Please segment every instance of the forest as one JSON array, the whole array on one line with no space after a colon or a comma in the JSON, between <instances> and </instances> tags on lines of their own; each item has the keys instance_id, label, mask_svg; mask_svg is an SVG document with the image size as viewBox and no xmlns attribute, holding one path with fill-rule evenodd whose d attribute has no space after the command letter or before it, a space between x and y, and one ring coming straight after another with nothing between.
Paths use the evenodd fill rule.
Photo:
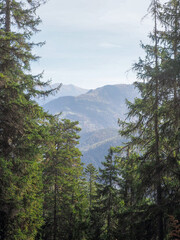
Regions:
<instances>
[{"instance_id":1,"label":"forest","mask_svg":"<svg viewBox=\"0 0 180 240\"><path fill-rule=\"evenodd\" d=\"M46 0L0 0L0 240L176 240L180 239L180 0L168 0L163 4L158 0L152 0L148 10L154 26L149 36L149 45L140 44L146 54L133 65L133 69L137 74L137 80L134 84L141 96L132 102L127 100L128 114L126 121L119 120L119 134L127 140L122 146L112 147L108 150L108 154L102 161L102 168L97 169L91 164L84 166L81 162L81 153L78 147L78 142L80 129L77 121L71 121L67 119L60 119L58 115L53 116L38 105L34 98L40 96L47 96L53 92L60 91L60 86L49 91L42 90L50 83L42 81L43 74L33 75L31 71L31 63L40 57L33 54L33 48L45 44L42 42L36 43L31 40L33 35L39 31L38 26L41 20L35 12Z\"/></svg>"}]
</instances>

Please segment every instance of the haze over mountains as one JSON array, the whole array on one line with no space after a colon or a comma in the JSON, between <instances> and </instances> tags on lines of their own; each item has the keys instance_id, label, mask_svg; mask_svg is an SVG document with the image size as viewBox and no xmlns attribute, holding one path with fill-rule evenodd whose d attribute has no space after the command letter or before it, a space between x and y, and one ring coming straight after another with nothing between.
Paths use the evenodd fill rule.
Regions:
<instances>
[{"instance_id":1,"label":"haze over mountains","mask_svg":"<svg viewBox=\"0 0 180 240\"><path fill-rule=\"evenodd\" d=\"M62 85L59 91L54 94L50 95L49 96L45 98L41 98L37 99L37 102L41 105L47 104L46 103L51 101L60 97L69 96L78 96L85 93L89 91L88 89L84 89L73 85L71 84L67 85ZM54 83L56 84L52 84L51 86L44 89L42 90L47 90L57 88L59 85L59 83Z\"/></svg>"},{"instance_id":2,"label":"haze over mountains","mask_svg":"<svg viewBox=\"0 0 180 240\"><path fill-rule=\"evenodd\" d=\"M122 140L118 134L118 125L117 123L119 118L124 120L126 116L127 108L125 103L125 99L132 101L138 94L137 90L131 85L120 84L118 85L108 85L92 90L88 91L84 89L78 90L84 94L73 96L58 96L55 100L50 101L43 105L44 109L47 110L52 114L57 114L62 112L62 118L66 118L70 119L74 121L79 121L79 124L82 130L80 134L81 135L79 147L83 154L82 161L86 163L92 162L96 167L100 166L100 162L104 160L104 156L107 155L108 149L111 146L117 146L122 144ZM79 89L71 84L72 91L75 95L75 89Z\"/></svg>"},{"instance_id":3,"label":"haze over mountains","mask_svg":"<svg viewBox=\"0 0 180 240\"><path fill-rule=\"evenodd\" d=\"M132 85L118 84L120 85L107 85L97 89L88 91L87 93L76 96L70 96L60 97L56 99L49 102L43 106L45 109L50 111L50 113L55 114L62 112L62 117L71 119L72 120L78 120L82 129L82 132L89 132L101 129L108 128L118 128L117 122L118 118L125 119L125 113L127 112L127 108L125 102L126 98L131 101L137 96L137 92Z\"/></svg>"}]
</instances>

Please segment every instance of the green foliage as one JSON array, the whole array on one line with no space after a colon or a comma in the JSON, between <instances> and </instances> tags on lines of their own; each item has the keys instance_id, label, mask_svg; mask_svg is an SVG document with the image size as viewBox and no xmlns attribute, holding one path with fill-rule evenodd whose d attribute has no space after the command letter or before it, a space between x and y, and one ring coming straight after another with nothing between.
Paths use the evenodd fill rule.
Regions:
<instances>
[{"instance_id":1,"label":"green foliage","mask_svg":"<svg viewBox=\"0 0 180 240\"><path fill-rule=\"evenodd\" d=\"M35 44L30 42L30 38L33 33L37 31L37 27L40 21L36 14L36 11L43 1L24 1L24 2L12 0L0 1L0 2L0 173L0 223L1 239L9 240L12 239L35 239L38 230L43 223L42 214L42 176L41 163L43 156L41 146L42 144L44 128L42 123L46 116L44 112L31 98L39 94L47 94L36 90L37 86L42 86L47 84L40 81L41 75L36 76L31 75L30 63L38 58L32 54L31 50Z\"/></svg>"},{"instance_id":2,"label":"green foliage","mask_svg":"<svg viewBox=\"0 0 180 240\"><path fill-rule=\"evenodd\" d=\"M47 114L42 109L32 98L41 95L47 95L51 91L39 91L39 87L47 85L41 81L41 75L33 76L30 72L30 63L38 58L32 54L33 46L43 44L30 42L31 35L38 31L37 27L41 20L36 14L36 10L44 1L28 0L24 2L13 0L0 1L0 238L4 240L34 239L93 240L156 240L179 238L179 203L180 159L180 104L179 100L180 78L179 58L180 52L179 36L180 16L180 0L169 0L163 5L157 0L152 0L149 11L154 21L154 30L150 35L152 45L141 45L147 55L133 66L140 81L135 84L141 95L141 98L136 98L133 103L126 101L129 109L128 117L130 121L119 121L121 127L120 134L129 140L124 147L111 148L98 174L93 165L89 163L84 172L81 162L81 153L77 147L79 138L78 134L80 130L77 126L78 122L72 122L66 119L59 120L58 116L54 117ZM96 96L100 99L99 106L107 106L100 101L107 95L105 87L101 93L91 91L87 94L90 98ZM171 228L168 234L168 215L176 216L178 220L171 217ZM111 89L111 94L116 94L115 89ZM101 115L104 111L100 111L99 119L103 119ZM91 119L92 113L88 111L88 115ZM108 96L109 102L112 97ZM121 100L118 95L117 100Z\"/></svg>"},{"instance_id":3,"label":"green foliage","mask_svg":"<svg viewBox=\"0 0 180 240\"><path fill-rule=\"evenodd\" d=\"M117 163L114 157L113 151L113 147L109 149L109 153L106 158L105 156L106 161L102 162L103 167L104 168L100 169L100 173L97 184L97 205L96 209L101 215L103 223L103 225L100 232L100 239L113 239L114 232L116 224L116 214L118 210L119 207L118 202L119 195L118 184L118 170Z\"/></svg>"},{"instance_id":4,"label":"green foliage","mask_svg":"<svg viewBox=\"0 0 180 240\"><path fill-rule=\"evenodd\" d=\"M98 176L98 172L96 168L91 164L88 164L86 168L85 167L85 172L88 184L87 189L87 194L89 201L89 208L91 209L93 207L94 203L94 199L96 195L96 181Z\"/></svg>"},{"instance_id":5,"label":"green foliage","mask_svg":"<svg viewBox=\"0 0 180 240\"><path fill-rule=\"evenodd\" d=\"M159 1L154 0L151 4L149 10L154 20L154 31L149 35L153 45L141 45L146 53L145 59L141 59L133 67L137 71L137 75L143 82L134 83L141 94L141 99L135 99L134 103L127 102L129 110L128 118L131 122L124 122L120 121L121 128L120 133L128 138L129 142L126 144L130 147L133 147L136 151L140 152L139 163L137 166L137 173L140 178L142 183L139 187L141 194L145 201L145 205L137 202L134 207L144 213L139 219L139 223L142 223L141 217L147 225L144 230L145 235L141 234L142 239L154 239L163 240L167 234L167 227L166 214L174 215L178 206L179 190L179 178L177 173L179 173L179 153L180 147L178 138L179 132L179 75L177 66L179 50L178 34L179 14L179 1L169 1L162 6ZM134 215L134 210L131 210L129 215ZM152 232L147 232L147 228L151 228ZM160 24L162 29L157 29ZM134 237L136 236L134 229L133 231Z\"/></svg>"},{"instance_id":6,"label":"green foliage","mask_svg":"<svg viewBox=\"0 0 180 240\"><path fill-rule=\"evenodd\" d=\"M81 154L77 147L79 137L77 134L80 129L76 126L78 122L73 122L65 119L60 121L55 117L48 126L49 130L49 135L47 142L45 158L43 163L44 169L43 173L44 189L44 213L45 223L42 234L43 239L81 239L83 234L84 212L86 208L86 204L85 191L83 181L81 178L82 174L82 166L80 160Z\"/></svg>"}]
</instances>

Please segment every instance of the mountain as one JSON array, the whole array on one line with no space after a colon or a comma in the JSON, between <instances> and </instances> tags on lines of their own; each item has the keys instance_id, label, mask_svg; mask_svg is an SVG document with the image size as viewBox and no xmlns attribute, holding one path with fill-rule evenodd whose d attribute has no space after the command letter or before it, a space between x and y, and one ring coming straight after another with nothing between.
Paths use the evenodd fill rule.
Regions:
<instances>
[{"instance_id":1,"label":"mountain","mask_svg":"<svg viewBox=\"0 0 180 240\"><path fill-rule=\"evenodd\" d=\"M124 140L118 134L118 126L117 122L119 118L123 120L125 119L125 113L127 112L127 108L125 103L125 99L131 101L138 96L138 92L133 85L118 84L120 85L107 85L87 92L78 96L68 96L60 97L49 102L43 105L44 109L48 111L53 114L62 113L61 117L70 119L74 121L79 121L79 124L82 129L80 136L81 136L80 141L79 148L83 155L82 160L85 164L92 163L96 168L101 167L101 162L104 161L104 156L106 156L108 152L109 146L117 146L122 145Z\"/></svg>"},{"instance_id":2,"label":"mountain","mask_svg":"<svg viewBox=\"0 0 180 240\"><path fill-rule=\"evenodd\" d=\"M79 148L83 154L82 158L82 162L84 162L87 166L87 164L92 163L96 168L101 167L101 162L104 161L104 157L108 154L108 150L111 146L116 147L114 146L119 146L123 144L124 139L120 137L118 133L118 129L112 128L108 128L106 129L102 129L95 131L82 134L80 141Z\"/></svg>"},{"instance_id":3,"label":"mountain","mask_svg":"<svg viewBox=\"0 0 180 240\"><path fill-rule=\"evenodd\" d=\"M71 84L67 85L62 85L59 91L52 94L45 98L40 98L36 99L37 102L41 105L47 104L46 103L51 101L60 97L69 96L79 96L79 95L87 93L89 91L88 89L84 89ZM53 89L58 87L60 83L56 83L42 89L44 90L48 90Z\"/></svg>"},{"instance_id":4,"label":"mountain","mask_svg":"<svg viewBox=\"0 0 180 240\"><path fill-rule=\"evenodd\" d=\"M73 120L78 120L83 133L86 132L90 132L101 129L108 128L118 128L117 122L119 118L124 120L127 109L125 102L126 98L131 101L135 98L138 94L137 90L135 90L133 85L118 84L120 85L107 85L103 87L88 91L88 92L79 96L60 97L54 100L47 103L43 106L45 110L49 110L50 113L55 114L62 112L62 117L67 118Z\"/></svg>"}]
</instances>

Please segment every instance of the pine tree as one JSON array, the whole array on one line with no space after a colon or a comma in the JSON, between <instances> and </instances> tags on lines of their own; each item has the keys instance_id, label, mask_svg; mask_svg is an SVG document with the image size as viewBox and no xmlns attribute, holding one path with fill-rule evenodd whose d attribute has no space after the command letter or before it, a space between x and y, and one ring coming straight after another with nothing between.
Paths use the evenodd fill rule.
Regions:
<instances>
[{"instance_id":1,"label":"pine tree","mask_svg":"<svg viewBox=\"0 0 180 240\"><path fill-rule=\"evenodd\" d=\"M133 66L137 73L138 76L142 81L135 83L141 94L141 99L135 99L134 103L128 102L130 123L121 122L121 134L128 137L130 139L129 144L135 146L137 151L141 152L141 161L140 172L143 184L144 194L151 199L151 208L147 206L151 213L156 219L157 227L151 239L158 237L159 240L163 240L165 236L165 214L170 210L167 206L172 206L172 197L170 193L175 190L174 195L177 200L178 190L175 186L171 189L173 184L168 186L167 181L168 177L172 179L176 186L177 182L174 172L178 172L170 160L174 151L179 143L177 137L177 108L175 114L174 112L176 100L171 100L172 92L176 93L174 86L174 71L172 74L172 67L169 60L171 49L167 43L165 44L164 36L168 35L169 33L164 23L164 19L168 16L168 11L166 12L162 5L158 1L153 0L149 9L154 21L154 31L149 35L154 45L141 45L147 54L144 60L140 59L138 63ZM173 113L170 117L169 113L170 108ZM171 207L171 212L175 210L175 205L173 210ZM172 63L174 69L176 64ZM176 123L174 128L172 122ZM172 85L171 89L167 88ZM171 79L171 83L167 82ZM175 167L179 167L177 163ZM153 224L153 219L150 220ZM171 48L173 45L171 41Z\"/></svg>"},{"instance_id":2,"label":"pine tree","mask_svg":"<svg viewBox=\"0 0 180 240\"><path fill-rule=\"evenodd\" d=\"M99 199L97 202L98 205L97 210L99 214L102 214L102 216L104 223L102 228L101 231L100 239L106 239L113 240L114 238L115 223L117 219L115 217L117 209L118 189L118 173L117 164L114 158L113 149L114 148L110 148L109 151L108 155L105 157L106 161L102 162L103 167L104 168L100 169L100 174L98 179L97 188L97 198Z\"/></svg>"},{"instance_id":3,"label":"pine tree","mask_svg":"<svg viewBox=\"0 0 180 240\"><path fill-rule=\"evenodd\" d=\"M149 239L152 234L154 230L153 225L150 226L147 216L146 208L150 202L142 187L143 184L140 173L141 163L139 154L135 153L129 146L125 146L121 147L116 147L114 150L115 158L117 162L118 172L118 178L119 200L119 206L117 214L118 223L117 224L117 228L115 232L116 239L132 240L139 239Z\"/></svg>"},{"instance_id":4,"label":"pine tree","mask_svg":"<svg viewBox=\"0 0 180 240\"><path fill-rule=\"evenodd\" d=\"M85 167L85 172L86 176L88 179L87 178L88 184L88 191L89 205L90 210L93 206L93 200L95 196L96 192L96 186L95 184L97 179L98 173L98 172L95 167L91 164L88 164L86 168Z\"/></svg>"},{"instance_id":5,"label":"pine tree","mask_svg":"<svg viewBox=\"0 0 180 240\"><path fill-rule=\"evenodd\" d=\"M81 239L84 233L83 225L85 220L84 217L85 216L84 212L86 209L86 198L83 183L81 178L82 174L82 168L80 160L81 153L77 147L79 137L77 134L80 129L76 126L78 122L72 122L66 119L61 121L56 118L50 122L49 129L49 139L47 139L47 148L45 156L43 177L44 179L44 212L45 224L42 230L43 239L51 239L55 240L60 239Z\"/></svg>"},{"instance_id":6,"label":"pine tree","mask_svg":"<svg viewBox=\"0 0 180 240\"><path fill-rule=\"evenodd\" d=\"M40 22L40 18L36 16L36 9L45 1L26 0L28 1L2 0L0 2L0 184L0 224L1 238L6 240L15 239L34 239L38 229L42 224L42 200L41 191L42 187L40 163L42 160L42 154L41 147L44 128L42 122L46 115L43 111L31 98L40 94L44 94L49 93L38 91L36 87L47 85L41 82L41 75L33 76L30 72L30 63L38 58L32 54L33 46L42 44L35 44L30 41L32 34L38 31L37 27Z\"/></svg>"},{"instance_id":7,"label":"pine tree","mask_svg":"<svg viewBox=\"0 0 180 240\"><path fill-rule=\"evenodd\" d=\"M165 150L166 157L170 163L174 165L178 169L179 154L180 148L180 140L179 136L180 132L180 111L179 113L180 105L180 95L179 91L180 87L180 81L179 77L180 73L179 67L180 61L179 56L180 52L179 35L180 17L179 13L180 9L180 2L177 0L171 0L163 5L163 11L161 11L160 19L163 23L164 27L164 31L161 31L160 36L165 49L165 58L162 63L163 86L164 92L165 90L164 107L163 111L164 117L164 123L162 127L162 135L165 131L166 135Z\"/></svg>"}]
</instances>

